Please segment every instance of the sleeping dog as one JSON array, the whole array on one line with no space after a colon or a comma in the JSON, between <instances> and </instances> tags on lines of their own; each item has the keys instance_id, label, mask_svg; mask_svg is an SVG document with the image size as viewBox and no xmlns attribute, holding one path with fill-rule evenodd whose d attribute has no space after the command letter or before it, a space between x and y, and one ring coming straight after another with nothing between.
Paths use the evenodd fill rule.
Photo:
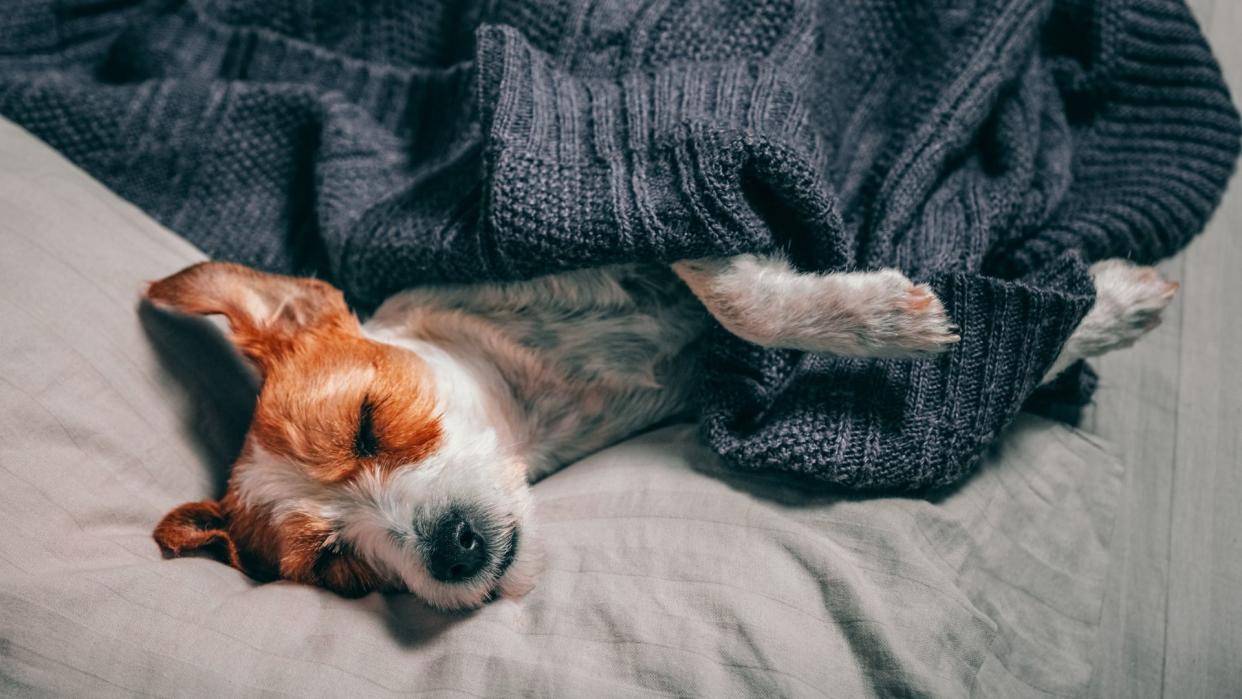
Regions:
<instances>
[{"instance_id":1,"label":"sleeping dog","mask_svg":"<svg viewBox=\"0 0 1242 699\"><path fill-rule=\"evenodd\" d=\"M184 504L162 518L153 535L167 556L208 551L257 579L290 579L356 597L374 590L408 590L440 609L471 608L498 596L519 596L532 586L539 562L528 484L589 453L667 419L693 414L698 360L694 341L714 321L744 339L761 345L859 357L916 358L941 352L959 339L935 293L894 270L820 274L799 272L780 257L741 256L663 265L627 265L557 274L527 281L414 288L391 297L361 325L339 291L322 281L266 274L228 263L201 263L150 285L145 295L155 305L184 313L224 315L237 348L255 364L263 379L254 418L222 499ZM1098 298L1047 374L1046 381L1077 360L1127 346L1155 325L1178 287L1150 269L1111 259L1091 268Z\"/></svg>"}]
</instances>

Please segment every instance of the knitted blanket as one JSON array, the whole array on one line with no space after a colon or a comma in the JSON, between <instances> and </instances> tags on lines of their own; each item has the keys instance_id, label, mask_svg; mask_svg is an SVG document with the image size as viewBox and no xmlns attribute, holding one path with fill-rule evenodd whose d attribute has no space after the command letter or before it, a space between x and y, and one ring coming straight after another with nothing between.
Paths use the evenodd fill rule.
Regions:
<instances>
[{"instance_id":1,"label":"knitted blanket","mask_svg":"<svg viewBox=\"0 0 1242 699\"><path fill-rule=\"evenodd\" d=\"M315 273L336 283L363 310L403 287L435 281L517 278L590 265L785 250L802 269L836 270L894 267L932 285L963 332L951 352L927 361L862 360L757 348L720 331L709 339L701 424L706 441L734 467L798 472L851 489L914 489L951 483L969 471L984 448L1021 408L1094 298L1086 264L1115 255L1148 263L1174 253L1200 231L1222 193L1238 152L1239 119L1196 23L1180 0L885 0L817 3L806 0L423 0L364 2L333 0L9 0L0 16L0 110L211 255L285 273Z\"/></svg>"}]
</instances>

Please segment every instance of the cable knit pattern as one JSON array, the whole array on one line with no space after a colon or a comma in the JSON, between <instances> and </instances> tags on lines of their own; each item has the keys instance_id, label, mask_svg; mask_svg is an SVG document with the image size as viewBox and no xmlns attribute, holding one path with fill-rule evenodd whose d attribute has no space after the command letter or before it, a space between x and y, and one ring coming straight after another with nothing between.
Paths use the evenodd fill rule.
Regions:
<instances>
[{"instance_id":1,"label":"cable knit pattern","mask_svg":"<svg viewBox=\"0 0 1242 699\"><path fill-rule=\"evenodd\" d=\"M814 3L802 0L513 0L420 0L349 3L332 0L200 0L168 1L14 0L0 19L0 113L18 122L211 255L281 272L318 274L335 282L363 309L404 287L433 281L519 278L587 265L784 250L803 268L829 271L894 266L936 288L964 340L943 357L926 361L865 361L757 348L719 330L710 338L701 417L704 437L732 466L792 471L858 490L927 488L959 480L1028 399L1093 298L1086 264L1115 255L1149 263L1177 251L1204 227L1232 171L1239 147L1239 120L1209 49L1181 0L953 0ZM1090 384L1081 371L1057 382L1062 389Z\"/></svg>"}]
</instances>

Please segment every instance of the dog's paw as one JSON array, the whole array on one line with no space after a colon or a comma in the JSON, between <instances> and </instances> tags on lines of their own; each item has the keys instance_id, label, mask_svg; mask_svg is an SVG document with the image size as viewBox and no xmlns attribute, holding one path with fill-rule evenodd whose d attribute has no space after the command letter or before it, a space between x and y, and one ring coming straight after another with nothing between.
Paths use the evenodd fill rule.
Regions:
<instances>
[{"instance_id":1,"label":"dog's paw","mask_svg":"<svg viewBox=\"0 0 1242 699\"><path fill-rule=\"evenodd\" d=\"M911 358L939 353L961 340L942 303L929 286L912 282L898 271L889 269L876 272L858 274L856 291L849 300L851 316L857 321L853 329L859 344L859 356L898 358Z\"/></svg>"},{"instance_id":2,"label":"dog's paw","mask_svg":"<svg viewBox=\"0 0 1242 699\"><path fill-rule=\"evenodd\" d=\"M1111 259L1094 264L1090 270L1096 286L1096 302L1072 337L1079 356L1090 357L1131 346L1142 336L1160 324L1163 312L1173 299L1180 284L1164 279L1155 268L1135 265L1125 260Z\"/></svg>"}]
</instances>

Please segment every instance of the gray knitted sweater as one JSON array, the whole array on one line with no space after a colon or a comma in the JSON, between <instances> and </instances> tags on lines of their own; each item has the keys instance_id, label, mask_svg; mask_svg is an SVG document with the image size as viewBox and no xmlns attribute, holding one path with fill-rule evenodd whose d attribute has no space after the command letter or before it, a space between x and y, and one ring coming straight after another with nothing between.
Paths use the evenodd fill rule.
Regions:
<instances>
[{"instance_id":1,"label":"gray knitted sweater","mask_svg":"<svg viewBox=\"0 0 1242 699\"><path fill-rule=\"evenodd\" d=\"M1148 262L1175 253L1201 229L1222 193L1238 152L1239 122L1209 49L1181 0L874 0L866 3L789 0L418 0L366 3L331 0L8 0L0 17L0 113L18 122L211 255L281 272L314 272L337 283L363 308L404 287L430 281L523 277L581 266L785 249L802 268L824 270L896 267L934 287L963 331L959 346L929 361L870 361L761 349L719 331L711 338L701 423L706 441L736 467L793 471L855 489L908 489L947 484L962 476L1029 397L1093 297L1085 264L1112 255Z\"/></svg>"}]
</instances>

